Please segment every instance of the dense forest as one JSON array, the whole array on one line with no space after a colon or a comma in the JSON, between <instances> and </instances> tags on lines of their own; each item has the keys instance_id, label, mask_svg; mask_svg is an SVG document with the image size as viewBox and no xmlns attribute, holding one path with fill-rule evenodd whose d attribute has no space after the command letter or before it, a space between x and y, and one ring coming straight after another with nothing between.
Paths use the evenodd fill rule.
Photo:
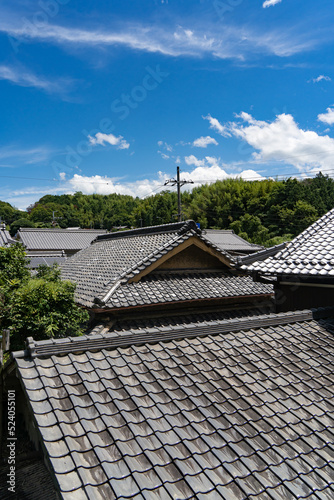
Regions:
<instances>
[{"instance_id":1,"label":"dense forest","mask_svg":"<svg viewBox=\"0 0 334 500\"><path fill-rule=\"evenodd\" d=\"M316 177L299 180L292 178L283 181L267 180L250 182L239 179L229 179L197 187L190 192L186 191L182 193L182 209L183 219L192 219L199 223L202 228L231 229L249 241L267 246L291 239L329 210L334 207L334 180L320 173ZM139 227L174 222L177 215L177 196L175 192L165 191L158 194L142 199L124 195L113 194L107 195L85 195L81 193L44 196L24 212L16 209L6 202L0 202L0 218L6 222L13 236L19 227L51 227L56 224L61 227L104 228L111 230L121 227Z\"/></svg>"}]
</instances>

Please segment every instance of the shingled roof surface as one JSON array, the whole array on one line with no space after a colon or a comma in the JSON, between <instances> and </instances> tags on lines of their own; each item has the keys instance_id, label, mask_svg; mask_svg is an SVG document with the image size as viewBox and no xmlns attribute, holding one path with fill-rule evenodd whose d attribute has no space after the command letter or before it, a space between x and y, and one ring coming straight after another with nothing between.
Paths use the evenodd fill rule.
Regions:
<instances>
[{"instance_id":1,"label":"shingled roof surface","mask_svg":"<svg viewBox=\"0 0 334 500\"><path fill-rule=\"evenodd\" d=\"M174 330L178 330L181 328L191 328L201 326L217 326L221 323L226 323L226 320L245 318L252 316L257 316L270 313L274 311L274 304L269 298L266 302L262 302L258 307L250 306L245 306L241 309L238 307L234 309L230 308L223 310L207 310L204 312L192 312L184 313L184 311L165 316L159 315L144 315L131 317L127 314L116 319L106 320L99 323L86 332L85 337L89 337L92 335L106 334L116 336L128 335L129 331L134 334L150 333L151 334L164 332Z\"/></svg>"},{"instance_id":2,"label":"shingled roof surface","mask_svg":"<svg viewBox=\"0 0 334 500\"><path fill-rule=\"evenodd\" d=\"M77 251L87 247L97 236L106 232L106 230L75 229L41 228L21 228L18 233L20 240L28 250L73 250Z\"/></svg>"},{"instance_id":3,"label":"shingled roof surface","mask_svg":"<svg viewBox=\"0 0 334 500\"><path fill-rule=\"evenodd\" d=\"M210 247L216 250L230 262L234 262L233 258L226 252L218 248L201 236L201 232L192 220L187 222L144 228L99 236L91 246L75 255L62 266L62 278L67 279L76 283L76 299L79 304L89 307L93 307L97 304L110 305L114 295L119 302L122 293L127 291L128 297L123 300L124 306L127 299L130 305L148 303L145 285L146 281L136 287L134 283L127 285L128 281L190 238L195 236ZM158 292L152 289L152 304L155 299ZM134 300L137 295L138 301Z\"/></svg>"},{"instance_id":4,"label":"shingled roof surface","mask_svg":"<svg viewBox=\"0 0 334 500\"><path fill-rule=\"evenodd\" d=\"M332 500L334 491L334 386L333 373L334 351L334 319L315 319L311 311L305 311L231 320L214 327L210 325L163 332L159 335L116 337L110 335L52 341L30 342L27 352L15 354L17 367L63 499L74 500L130 499L273 500L300 498Z\"/></svg>"},{"instance_id":5,"label":"shingled roof surface","mask_svg":"<svg viewBox=\"0 0 334 500\"><path fill-rule=\"evenodd\" d=\"M321 276L334 277L334 209L332 209L298 236L286 245L285 249L262 261L256 261L246 267L250 271L256 271L263 275L271 276L274 275L290 275L294 276L298 275L314 277Z\"/></svg>"},{"instance_id":6,"label":"shingled roof surface","mask_svg":"<svg viewBox=\"0 0 334 500\"><path fill-rule=\"evenodd\" d=\"M205 229L203 232L204 236L210 241L219 247L225 250L232 252L252 253L263 249L262 246L250 243L239 236L235 234L233 230L223 230Z\"/></svg>"},{"instance_id":7,"label":"shingled roof surface","mask_svg":"<svg viewBox=\"0 0 334 500\"><path fill-rule=\"evenodd\" d=\"M36 269L41 265L51 266L54 264L60 265L66 262L67 258L63 251L50 251L38 252L27 252L27 258L29 261L28 267L32 269Z\"/></svg>"},{"instance_id":8,"label":"shingled roof surface","mask_svg":"<svg viewBox=\"0 0 334 500\"><path fill-rule=\"evenodd\" d=\"M233 275L221 272L194 272L190 273L184 272L178 273L177 272L162 273L150 274L137 283L133 283L121 285L117 288L105 304L114 308L164 303L169 302L177 302L190 300L213 299L218 299L222 298L273 294L273 288L271 284L256 283L250 277Z\"/></svg>"},{"instance_id":9,"label":"shingled roof surface","mask_svg":"<svg viewBox=\"0 0 334 500\"><path fill-rule=\"evenodd\" d=\"M15 242L11 237L9 232L5 229L0 228L0 247L5 247Z\"/></svg>"}]
</instances>

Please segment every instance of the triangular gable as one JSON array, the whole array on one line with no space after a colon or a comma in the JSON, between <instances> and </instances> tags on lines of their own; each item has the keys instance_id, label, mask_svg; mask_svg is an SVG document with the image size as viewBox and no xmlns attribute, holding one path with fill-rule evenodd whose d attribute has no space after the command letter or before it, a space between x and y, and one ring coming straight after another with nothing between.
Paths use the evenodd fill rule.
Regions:
<instances>
[{"instance_id":1,"label":"triangular gable","mask_svg":"<svg viewBox=\"0 0 334 500\"><path fill-rule=\"evenodd\" d=\"M165 254L128 281L129 283L134 282L138 282L143 277L154 271L169 269L197 269L195 270L222 269L232 268L232 260L228 255L221 252L208 244L196 236L192 236Z\"/></svg>"}]
</instances>

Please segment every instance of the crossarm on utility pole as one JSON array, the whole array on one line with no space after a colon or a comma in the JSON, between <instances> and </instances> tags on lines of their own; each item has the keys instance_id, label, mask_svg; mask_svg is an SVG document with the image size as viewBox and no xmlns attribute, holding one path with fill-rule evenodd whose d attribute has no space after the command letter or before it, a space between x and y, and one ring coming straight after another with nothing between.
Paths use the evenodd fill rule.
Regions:
<instances>
[{"instance_id":1,"label":"crossarm on utility pole","mask_svg":"<svg viewBox=\"0 0 334 500\"><path fill-rule=\"evenodd\" d=\"M180 180L180 168L181 167L177 166L177 175L176 179L170 179L165 181L164 185L168 185L169 184L173 186L176 185L177 187L178 208L178 212L177 216L178 218L178 222L182 222L181 197L181 186L185 185L186 184L193 184L192 180L187 181L185 180Z\"/></svg>"}]
</instances>

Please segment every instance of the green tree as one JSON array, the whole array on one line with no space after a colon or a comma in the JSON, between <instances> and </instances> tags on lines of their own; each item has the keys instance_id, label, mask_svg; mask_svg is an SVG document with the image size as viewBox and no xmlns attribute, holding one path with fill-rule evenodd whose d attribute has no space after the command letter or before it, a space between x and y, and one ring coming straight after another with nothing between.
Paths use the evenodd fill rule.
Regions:
<instances>
[{"instance_id":1,"label":"green tree","mask_svg":"<svg viewBox=\"0 0 334 500\"><path fill-rule=\"evenodd\" d=\"M81 325L88 320L88 313L76 305L73 299L74 295L75 285L68 281L48 281L42 278L36 278L29 280L18 288L14 293L10 301L10 322L9 326L11 330L11 349L22 349L25 339L30 336L37 340L52 338L61 338L69 336L77 336L83 333Z\"/></svg>"},{"instance_id":2,"label":"green tree","mask_svg":"<svg viewBox=\"0 0 334 500\"><path fill-rule=\"evenodd\" d=\"M41 267L38 271L36 277L31 277L27 266L28 262L22 245L18 243L6 248L0 248L0 328L10 328L10 350L23 348L26 337L31 336L38 340L50 338L58 338L81 335L85 324L89 318L88 312L76 305L74 301L75 285L68 281L61 281L59 270L55 265L51 268Z\"/></svg>"},{"instance_id":3,"label":"green tree","mask_svg":"<svg viewBox=\"0 0 334 500\"><path fill-rule=\"evenodd\" d=\"M19 219L14 221L10 226L10 232L11 236L15 236L15 235L20 228L20 227L27 228L31 228L35 227L35 224L33 222L26 218L21 218Z\"/></svg>"}]
</instances>

